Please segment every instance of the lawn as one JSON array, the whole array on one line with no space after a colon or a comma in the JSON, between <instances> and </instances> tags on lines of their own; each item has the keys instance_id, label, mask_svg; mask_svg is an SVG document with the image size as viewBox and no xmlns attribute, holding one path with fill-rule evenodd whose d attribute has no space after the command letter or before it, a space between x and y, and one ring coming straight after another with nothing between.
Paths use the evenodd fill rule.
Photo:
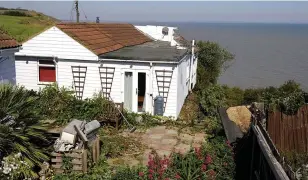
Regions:
<instances>
[{"instance_id":1,"label":"lawn","mask_svg":"<svg viewBox=\"0 0 308 180\"><path fill-rule=\"evenodd\" d=\"M37 14L31 17L12 16L4 15L0 15L0 29L4 31L10 35L14 38L19 42L24 42L51 26L55 23L55 20L47 16L39 14Z\"/></svg>"}]
</instances>

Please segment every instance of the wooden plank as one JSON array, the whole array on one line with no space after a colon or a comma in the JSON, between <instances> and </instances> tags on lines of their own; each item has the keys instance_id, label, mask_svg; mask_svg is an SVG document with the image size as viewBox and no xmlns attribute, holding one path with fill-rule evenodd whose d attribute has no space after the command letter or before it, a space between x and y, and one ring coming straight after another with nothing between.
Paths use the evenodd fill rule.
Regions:
<instances>
[{"instance_id":1,"label":"wooden plank","mask_svg":"<svg viewBox=\"0 0 308 180\"><path fill-rule=\"evenodd\" d=\"M52 164L52 167L56 169L61 169L62 165L54 164Z\"/></svg>"},{"instance_id":2,"label":"wooden plank","mask_svg":"<svg viewBox=\"0 0 308 180\"><path fill-rule=\"evenodd\" d=\"M61 158L62 154L54 152L52 152L51 155L54 156L60 156Z\"/></svg>"},{"instance_id":3,"label":"wooden plank","mask_svg":"<svg viewBox=\"0 0 308 180\"><path fill-rule=\"evenodd\" d=\"M98 136L97 138L96 142L97 140L96 147L97 151L96 149L97 155L97 159L96 157L97 161L99 161L100 153L100 139Z\"/></svg>"},{"instance_id":4,"label":"wooden plank","mask_svg":"<svg viewBox=\"0 0 308 180\"><path fill-rule=\"evenodd\" d=\"M82 154L82 169L85 174L87 171L87 151L84 151Z\"/></svg>"},{"instance_id":5,"label":"wooden plank","mask_svg":"<svg viewBox=\"0 0 308 180\"><path fill-rule=\"evenodd\" d=\"M67 154L64 155L70 157L81 159L82 159L82 155L78 153L69 153Z\"/></svg>"},{"instance_id":6,"label":"wooden plank","mask_svg":"<svg viewBox=\"0 0 308 180\"><path fill-rule=\"evenodd\" d=\"M57 174L60 174L64 173L64 170L60 169L55 169L55 171L53 171Z\"/></svg>"},{"instance_id":7,"label":"wooden plank","mask_svg":"<svg viewBox=\"0 0 308 180\"><path fill-rule=\"evenodd\" d=\"M73 166L73 171L82 171L83 170L82 166L76 165Z\"/></svg>"},{"instance_id":8,"label":"wooden plank","mask_svg":"<svg viewBox=\"0 0 308 180\"><path fill-rule=\"evenodd\" d=\"M56 159L52 158L51 161L54 162L62 162L62 158L58 158Z\"/></svg>"},{"instance_id":9,"label":"wooden plank","mask_svg":"<svg viewBox=\"0 0 308 180\"><path fill-rule=\"evenodd\" d=\"M78 165L82 165L82 161L77 159L73 159L72 162L72 164Z\"/></svg>"},{"instance_id":10,"label":"wooden plank","mask_svg":"<svg viewBox=\"0 0 308 180\"><path fill-rule=\"evenodd\" d=\"M282 143L281 143L283 139L282 132L282 127L281 129L282 124L281 115L279 111L277 114L276 112L276 121L275 121L277 124L276 128L277 130L277 135L276 139L277 137L276 141L278 145L277 148L280 149L281 149Z\"/></svg>"},{"instance_id":11,"label":"wooden plank","mask_svg":"<svg viewBox=\"0 0 308 180\"><path fill-rule=\"evenodd\" d=\"M92 156L93 162L97 163L95 162L97 162L96 156L96 152L95 141L92 146Z\"/></svg>"}]
</instances>

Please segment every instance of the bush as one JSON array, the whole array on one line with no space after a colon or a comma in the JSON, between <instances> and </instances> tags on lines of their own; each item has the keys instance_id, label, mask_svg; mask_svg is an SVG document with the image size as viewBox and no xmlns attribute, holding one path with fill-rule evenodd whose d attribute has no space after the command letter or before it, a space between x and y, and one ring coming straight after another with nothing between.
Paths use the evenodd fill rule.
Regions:
<instances>
[{"instance_id":1,"label":"bush","mask_svg":"<svg viewBox=\"0 0 308 180\"><path fill-rule=\"evenodd\" d=\"M24 12L23 12L16 10L6 10L8 11L4 11L3 14L3 15L14 16L29 17L31 17L31 15Z\"/></svg>"},{"instance_id":2,"label":"bush","mask_svg":"<svg viewBox=\"0 0 308 180\"><path fill-rule=\"evenodd\" d=\"M237 87L233 87L223 86L221 87L223 88L226 99L226 104L228 107L233 106L238 106L243 104L244 98L244 92L246 92L241 89Z\"/></svg>"},{"instance_id":3,"label":"bush","mask_svg":"<svg viewBox=\"0 0 308 180\"><path fill-rule=\"evenodd\" d=\"M244 95L243 100L243 104L250 104L254 102L260 102L262 97L262 92L263 94L264 89L260 88L256 89L251 89L251 88L249 89L245 89L244 92L243 97Z\"/></svg>"},{"instance_id":4,"label":"bush","mask_svg":"<svg viewBox=\"0 0 308 180\"><path fill-rule=\"evenodd\" d=\"M223 70L227 68L229 64L228 63L234 59L234 55L233 55L225 49L219 46L219 44L213 42L205 41L199 41L198 43L197 41L198 55L197 80L197 84L196 88L197 90L201 90L205 87L211 84L216 84L219 76Z\"/></svg>"},{"instance_id":5,"label":"bush","mask_svg":"<svg viewBox=\"0 0 308 180\"><path fill-rule=\"evenodd\" d=\"M48 161L47 151L43 148L49 145L48 135L45 130L44 126L41 125L39 121L39 117L34 111L37 98L32 96L31 92L22 87L16 86L9 84L0 84L0 158L1 160L4 156L8 156L12 153L17 153L21 152L23 158L28 164L31 170L36 166L40 165L44 161ZM32 171L31 175L35 176L35 173Z\"/></svg>"},{"instance_id":6,"label":"bush","mask_svg":"<svg viewBox=\"0 0 308 180\"><path fill-rule=\"evenodd\" d=\"M58 124L64 124L70 121L76 114L76 111L78 115L79 114L76 108L74 107L81 103L73 96L74 92L73 91L63 87L59 88L57 84L52 84L54 85L49 85L44 87L43 89L39 91L38 96L39 100L37 105L38 113L43 115L47 118L54 119L56 119Z\"/></svg>"},{"instance_id":7,"label":"bush","mask_svg":"<svg viewBox=\"0 0 308 180\"><path fill-rule=\"evenodd\" d=\"M218 115L217 108L220 107L225 106L226 99L225 94L223 88L219 85L215 85L213 84L209 86L201 91L200 98L200 103L207 116L216 116Z\"/></svg>"},{"instance_id":8,"label":"bush","mask_svg":"<svg viewBox=\"0 0 308 180\"><path fill-rule=\"evenodd\" d=\"M143 172L145 171L144 168L139 167L137 168L124 167L120 167L116 172L114 176L110 179L113 180L143 180L146 178L143 178L144 174Z\"/></svg>"},{"instance_id":9,"label":"bush","mask_svg":"<svg viewBox=\"0 0 308 180\"><path fill-rule=\"evenodd\" d=\"M78 100L74 95L74 91L63 87L59 88L57 84L53 84L45 87L38 94L38 101L37 112L45 116L45 118L54 119L59 124L65 124L72 120L71 119L75 118L83 120L94 120L92 119L100 120L104 119L109 112L105 105L109 104L112 108L114 105L103 97L101 93L94 95L92 99Z\"/></svg>"}]
</instances>

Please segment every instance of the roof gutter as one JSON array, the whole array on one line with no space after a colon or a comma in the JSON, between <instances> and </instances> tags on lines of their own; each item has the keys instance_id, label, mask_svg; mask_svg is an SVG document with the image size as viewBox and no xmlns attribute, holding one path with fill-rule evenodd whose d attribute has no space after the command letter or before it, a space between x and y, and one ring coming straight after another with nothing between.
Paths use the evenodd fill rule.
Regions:
<instances>
[{"instance_id":1,"label":"roof gutter","mask_svg":"<svg viewBox=\"0 0 308 180\"><path fill-rule=\"evenodd\" d=\"M177 62L171 61L156 61L148 60L150 61L138 60L131 60L115 59L111 59L99 58L98 60L99 62L104 61L110 61L125 62L134 62L147 63L154 64L152 63L161 64L178 64L182 62L188 54L184 54L186 55L182 57L180 61L175 61Z\"/></svg>"},{"instance_id":2,"label":"roof gutter","mask_svg":"<svg viewBox=\"0 0 308 180\"><path fill-rule=\"evenodd\" d=\"M150 61L135 60L129 60L113 59L103 59L105 58L101 59L99 57L99 61L110 61L125 62L133 62L148 63L153 63L168 64L177 64L180 62L175 62L169 61L171 62L165 61L154 61L148 60Z\"/></svg>"},{"instance_id":3,"label":"roof gutter","mask_svg":"<svg viewBox=\"0 0 308 180\"><path fill-rule=\"evenodd\" d=\"M0 49L0 55L4 54L2 53L5 52L9 52L10 51L14 53L14 52L18 52L21 48L22 47L17 47L13 48L10 48Z\"/></svg>"}]
</instances>

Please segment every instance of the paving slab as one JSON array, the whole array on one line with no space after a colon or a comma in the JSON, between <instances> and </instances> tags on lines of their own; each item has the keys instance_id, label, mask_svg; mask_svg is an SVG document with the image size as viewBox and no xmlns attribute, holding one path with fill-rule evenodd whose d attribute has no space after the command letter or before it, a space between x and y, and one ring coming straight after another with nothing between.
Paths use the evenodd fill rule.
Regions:
<instances>
[{"instance_id":1,"label":"paving slab","mask_svg":"<svg viewBox=\"0 0 308 180\"><path fill-rule=\"evenodd\" d=\"M181 144L176 145L174 148L174 152L182 154L185 154L190 150L191 146L190 145L181 143Z\"/></svg>"},{"instance_id":2,"label":"paving slab","mask_svg":"<svg viewBox=\"0 0 308 180\"><path fill-rule=\"evenodd\" d=\"M162 139L161 142L161 144L165 145L169 145L173 146L177 144L178 140L174 138L165 138L167 139Z\"/></svg>"},{"instance_id":3,"label":"paving slab","mask_svg":"<svg viewBox=\"0 0 308 180\"><path fill-rule=\"evenodd\" d=\"M179 139L180 137L180 140L184 143L190 144L192 141L193 140L193 136L192 136L188 134L180 134Z\"/></svg>"}]
</instances>

